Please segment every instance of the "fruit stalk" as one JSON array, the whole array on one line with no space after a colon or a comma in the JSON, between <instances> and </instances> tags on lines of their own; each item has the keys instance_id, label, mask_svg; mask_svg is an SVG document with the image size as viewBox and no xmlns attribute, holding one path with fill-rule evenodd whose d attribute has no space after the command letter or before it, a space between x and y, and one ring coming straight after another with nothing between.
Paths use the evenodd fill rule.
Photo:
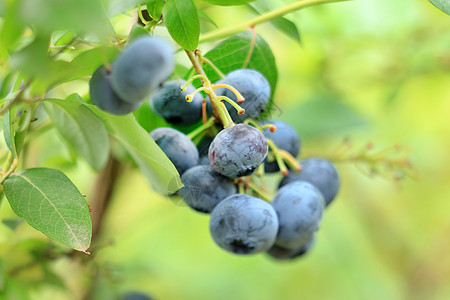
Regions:
<instances>
[{"instance_id":1,"label":"fruit stalk","mask_svg":"<svg viewBox=\"0 0 450 300\"><path fill-rule=\"evenodd\" d=\"M194 52L185 50L185 51L195 70L198 75L202 75L200 79L205 90L204 90L208 95L210 97L211 103L213 110L213 114L218 117L218 118L222 123L225 129L234 125L234 124L224 104L219 101L213 89L210 81L205 79L207 77L201 65L197 60L195 56Z\"/></svg>"}]
</instances>

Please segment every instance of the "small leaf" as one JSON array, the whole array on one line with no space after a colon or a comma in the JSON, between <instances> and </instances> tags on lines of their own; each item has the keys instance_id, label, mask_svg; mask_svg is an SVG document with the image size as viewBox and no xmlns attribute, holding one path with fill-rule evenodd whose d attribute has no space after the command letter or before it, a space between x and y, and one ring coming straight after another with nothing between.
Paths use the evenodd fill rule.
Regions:
<instances>
[{"instance_id":1,"label":"small leaf","mask_svg":"<svg viewBox=\"0 0 450 300\"><path fill-rule=\"evenodd\" d=\"M235 35L223 41L205 55L205 57L212 61L222 72L226 74L234 70L239 69L246 65L246 68L257 70L265 76L269 82L271 87L271 94L274 94L278 76L275 59L271 49L265 40L257 33L254 40L252 31L246 31ZM220 79L219 75L209 66L205 65L204 69L209 79L214 82ZM269 105L269 111L273 101L271 98Z\"/></svg>"},{"instance_id":2,"label":"small leaf","mask_svg":"<svg viewBox=\"0 0 450 300\"><path fill-rule=\"evenodd\" d=\"M211 24L212 25L216 28L218 29L219 28L217 24L204 12L200 10L198 11L199 17L199 18L207 23Z\"/></svg>"},{"instance_id":3,"label":"small leaf","mask_svg":"<svg viewBox=\"0 0 450 300\"><path fill-rule=\"evenodd\" d=\"M301 44L301 39L300 34L296 25L296 24L289 20L283 17L279 17L277 18L269 20L271 24L286 35L287 36L291 38L300 44ZM246 6L256 13L260 14L269 11L266 9L258 8L254 5L253 4L249 4Z\"/></svg>"},{"instance_id":4,"label":"small leaf","mask_svg":"<svg viewBox=\"0 0 450 300\"><path fill-rule=\"evenodd\" d=\"M167 0L163 10L164 12L164 22L172 38L183 48L189 51L193 51L197 48L199 39L200 29L199 19L197 10L192 0Z\"/></svg>"},{"instance_id":5,"label":"small leaf","mask_svg":"<svg viewBox=\"0 0 450 300\"><path fill-rule=\"evenodd\" d=\"M14 138L15 132L14 123L13 123L15 115L15 107L13 107L7 111L4 115L3 120L3 131L6 144L13 156L16 157L17 155Z\"/></svg>"},{"instance_id":6,"label":"small leaf","mask_svg":"<svg viewBox=\"0 0 450 300\"><path fill-rule=\"evenodd\" d=\"M213 4L223 6L231 6L247 4L247 3L255 1L256 0L202 0L204 1Z\"/></svg>"},{"instance_id":7,"label":"small leaf","mask_svg":"<svg viewBox=\"0 0 450 300\"><path fill-rule=\"evenodd\" d=\"M11 230L14 231L16 230L18 226L20 226L23 222L24 220L21 218L7 218L2 220L2 223Z\"/></svg>"},{"instance_id":8,"label":"small leaf","mask_svg":"<svg viewBox=\"0 0 450 300\"><path fill-rule=\"evenodd\" d=\"M86 252L90 245L92 228L88 206L85 200L78 190L69 179L60 171L55 169L39 168L25 170L10 176L4 183L5 194L14 212L20 217L24 218L30 225L56 241L80 251Z\"/></svg>"},{"instance_id":9,"label":"small leaf","mask_svg":"<svg viewBox=\"0 0 450 300\"><path fill-rule=\"evenodd\" d=\"M171 161L167 157L150 136L148 132L143 129L139 124L133 114L122 116L116 116L102 111L93 105L88 105L93 112L102 119L105 124L110 135L118 141L126 150L134 160L155 190L164 194L173 194L183 186L178 173Z\"/></svg>"},{"instance_id":10,"label":"small leaf","mask_svg":"<svg viewBox=\"0 0 450 300\"><path fill-rule=\"evenodd\" d=\"M161 17L164 4L164 0L147 0L147 11L151 17L155 20L159 20Z\"/></svg>"},{"instance_id":11,"label":"small leaf","mask_svg":"<svg viewBox=\"0 0 450 300\"><path fill-rule=\"evenodd\" d=\"M105 62L110 62L114 60L121 51L115 47L102 46L85 51L80 54L72 60L70 64L72 69L69 76L62 81L69 81L81 78L86 76L90 76L94 73L97 68Z\"/></svg>"},{"instance_id":12,"label":"small leaf","mask_svg":"<svg viewBox=\"0 0 450 300\"><path fill-rule=\"evenodd\" d=\"M445 13L449 15L450 15L450 0L429 0L432 4Z\"/></svg>"},{"instance_id":13,"label":"small leaf","mask_svg":"<svg viewBox=\"0 0 450 300\"><path fill-rule=\"evenodd\" d=\"M44 104L47 112L58 130L61 134L86 160L95 170L101 170L106 164L110 150L108 134L103 123L90 109L86 107L84 102L80 99L72 96L71 100L47 99Z\"/></svg>"},{"instance_id":14,"label":"small leaf","mask_svg":"<svg viewBox=\"0 0 450 300\"><path fill-rule=\"evenodd\" d=\"M134 24L130 31L129 36L129 40L132 40L138 37L143 35L147 35L149 34L142 26L138 24Z\"/></svg>"}]
</instances>

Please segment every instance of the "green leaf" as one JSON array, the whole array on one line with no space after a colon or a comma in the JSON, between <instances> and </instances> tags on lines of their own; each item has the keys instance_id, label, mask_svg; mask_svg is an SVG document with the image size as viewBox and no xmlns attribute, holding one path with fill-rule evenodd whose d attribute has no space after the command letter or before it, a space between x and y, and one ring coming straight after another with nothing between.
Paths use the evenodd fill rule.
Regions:
<instances>
[{"instance_id":1,"label":"green leaf","mask_svg":"<svg viewBox=\"0 0 450 300\"><path fill-rule=\"evenodd\" d=\"M5 194L14 212L19 216L25 219L30 225L56 241L80 251L86 252L90 245L92 229L88 206L85 200L78 190L65 174L56 169L38 168L24 170L11 176L4 182Z\"/></svg>"},{"instance_id":2,"label":"green leaf","mask_svg":"<svg viewBox=\"0 0 450 300\"><path fill-rule=\"evenodd\" d=\"M164 0L147 0L147 11L154 21L155 20L159 20L161 17L164 4Z\"/></svg>"},{"instance_id":3,"label":"green leaf","mask_svg":"<svg viewBox=\"0 0 450 300\"><path fill-rule=\"evenodd\" d=\"M223 6L231 6L247 4L247 3L255 1L256 0L202 0L204 1L213 4Z\"/></svg>"},{"instance_id":4,"label":"green leaf","mask_svg":"<svg viewBox=\"0 0 450 300\"><path fill-rule=\"evenodd\" d=\"M167 1L164 7L164 22L172 38L183 48L189 51L193 51L197 48L199 39L200 29L200 25L197 10L192 0L167 0Z\"/></svg>"},{"instance_id":5,"label":"green leaf","mask_svg":"<svg viewBox=\"0 0 450 300\"><path fill-rule=\"evenodd\" d=\"M254 39L252 31L246 31L235 35L223 41L205 55L205 57L211 60L222 72L226 74L233 70L245 67L250 69L254 69L262 73L270 83L272 96L274 92L278 78L278 74L273 53L266 41L257 33ZM205 65L204 69L209 79L214 82L220 79L219 75L209 66Z\"/></svg>"},{"instance_id":6,"label":"green leaf","mask_svg":"<svg viewBox=\"0 0 450 300\"><path fill-rule=\"evenodd\" d=\"M20 104L10 108L5 114L3 120L3 131L6 144L13 155L13 157L18 157L21 151L28 129L32 116L33 109L22 104Z\"/></svg>"},{"instance_id":7,"label":"green leaf","mask_svg":"<svg viewBox=\"0 0 450 300\"><path fill-rule=\"evenodd\" d=\"M450 15L450 0L428 0L439 9L445 13Z\"/></svg>"},{"instance_id":8,"label":"green leaf","mask_svg":"<svg viewBox=\"0 0 450 300\"><path fill-rule=\"evenodd\" d=\"M72 96L71 100L47 99L44 103L47 112L58 130L61 134L86 160L95 170L100 170L105 166L109 156L110 148L108 134L103 123L90 109L86 107L84 101Z\"/></svg>"},{"instance_id":9,"label":"green leaf","mask_svg":"<svg viewBox=\"0 0 450 300\"><path fill-rule=\"evenodd\" d=\"M91 76L97 68L105 62L110 62L114 60L120 52L119 48L106 46L101 46L86 51L80 54L72 60L70 64L71 70L70 75L66 78L62 78L61 81L69 81L79 79L86 76Z\"/></svg>"},{"instance_id":10,"label":"green leaf","mask_svg":"<svg viewBox=\"0 0 450 300\"><path fill-rule=\"evenodd\" d=\"M24 220L21 218L7 218L2 220L2 223L11 230L14 231L16 230L18 226L20 226L23 222Z\"/></svg>"},{"instance_id":11,"label":"green leaf","mask_svg":"<svg viewBox=\"0 0 450 300\"><path fill-rule=\"evenodd\" d=\"M4 115L3 120L3 131L6 144L13 156L16 157L17 155L14 136L15 134L14 120L15 112L15 107L13 107L7 111Z\"/></svg>"},{"instance_id":12,"label":"green leaf","mask_svg":"<svg viewBox=\"0 0 450 300\"><path fill-rule=\"evenodd\" d=\"M107 25L108 25L105 13L100 0L66 0L62 1L46 0L22 0L20 8L20 16L23 23L29 24L38 31L48 33L58 30L73 30L78 33L95 33L103 37L109 32Z\"/></svg>"},{"instance_id":13,"label":"green leaf","mask_svg":"<svg viewBox=\"0 0 450 300\"><path fill-rule=\"evenodd\" d=\"M219 28L217 24L204 12L200 10L198 11L199 17L199 18L207 23L211 24L212 25L216 28L218 29Z\"/></svg>"},{"instance_id":14,"label":"green leaf","mask_svg":"<svg viewBox=\"0 0 450 300\"><path fill-rule=\"evenodd\" d=\"M271 24L287 36L291 38L300 44L301 44L301 39L300 34L296 25L296 24L289 20L283 17L279 17L277 18L269 20ZM266 9L259 8L252 4L248 4L247 8L249 8L256 13L259 14L269 11Z\"/></svg>"},{"instance_id":15,"label":"green leaf","mask_svg":"<svg viewBox=\"0 0 450 300\"><path fill-rule=\"evenodd\" d=\"M1 28L0 35L0 48L4 48L4 50L9 50L13 48L25 29L25 25L20 20L18 11L20 6L20 1L7 1L6 5L6 12L3 18L3 24Z\"/></svg>"},{"instance_id":16,"label":"green leaf","mask_svg":"<svg viewBox=\"0 0 450 300\"><path fill-rule=\"evenodd\" d=\"M148 35L149 33L148 31L144 29L145 28L138 24L134 24L131 29L129 35L129 40L132 40L140 36L144 35Z\"/></svg>"},{"instance_id":17,"label":"green leaf","mask_svg":"<svg viewBox=\"0 0 450 300\"><path fill-rule=\"evenodd\" d=\"M34 79L33 92L40 94L44 93L50 85L60 82L63 78L69 77L72 71L72 67L69 62L52 60L48 55L48 49L50 41L50 35L37 35L32 43L31 43L19 51L11 55L11 64L14 70L18 70L26 77Z\"/></svg>"},{"instance_id":18,"label":"green leaf","mask_svg":"<svg viewBox=\"0 0 450 300\"><path fill-rule=\"evenodd\" d=\"M88 107L98 116L102 119L105 124L110 135L122 145L134 160L155 190L164 194L173 194L183 186L181 182L179 174L172 163L144 129L140 126L133 114L122 116L116 116L102 111L92 104Z\"/></svg>"}]
</instances>

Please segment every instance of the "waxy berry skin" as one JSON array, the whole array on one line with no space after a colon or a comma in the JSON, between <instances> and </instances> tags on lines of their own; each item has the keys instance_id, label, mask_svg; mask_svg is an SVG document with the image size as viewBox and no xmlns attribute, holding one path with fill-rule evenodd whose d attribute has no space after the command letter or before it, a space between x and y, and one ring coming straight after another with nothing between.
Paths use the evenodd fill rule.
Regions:
<instances>
[{"instance_id":1,"label":"waxy berry skin","mask_svg":"<svg viewBox=\"0 0 450 300\"><path fill-rule=\"evenodd\" d=\"M267 252L270 256L276 259L281 260L291 260L302 256L308 253L311 249L315 242L315 236L316 235L312 234L303 245L293 248L286 248L275 245L270 249Z\"/></svg>"},{"instance_id":2,"label":"waxy berry skin","mask_svg":"<svg viewBox=\"0 0 450 300\"><path fill-rule=\"evenodd\" d=\"M97 107L106 112L116 115L125 115L130 113L138 109L141 103L140 102L134 103L130 103L126 102L119 97L114 91L111 86L110 79L110 72L106 70L105 66L100 66L93 74L89 82L90 92L90 96L91 100Z\"/></svg>"},{"instance_id":3,"label":"waxy berry skin","mask_svg":"<svg viewBox=\"0 0 450 300\"><path fill-rule=\"evenodd\" d=\"M336 169L332 163L324 159L318 158L310 158L301 162L302 170L298 173L291 172L280 182L279 186L280 188L285 185L295 181L307 181L314 185L323 195L327 207L330 204L336 196L339 190L340 182L338 174Z\"/></svg>"},{"instance_id":4,"label":"waxy berry skin","mask_svg":"<svg viewBox=\"0 0 450 300\"><path fill-rule=\"evenodd\" d=\"M174 129L166 127L160 127L150 132L150 136L154 139L156 143L162 150L174 165L180 175L181 175L188 169L197 165L199 160L199 154L197 149L193 142L184 134Z\"/></svg>"},{"instance_id":5,"label":"waxy berry skin","mask_svg":"<svg viewBox=\"0 0 450 300\"><path fill-rule=\"evenodd\" d=\"M194 124L200 120L202 116L202 103L203 99L200 93L196 94L191 102L186 102L186 96L195 91L195 87L193 85L189 85L186 89L186 91L181 91L180 87L187 82L183 80L173 81L165 82L150 99L150 104L154 112L164 119L169 123L176 125L183 126Z\"/></svg>"},{"instance_id":6,"label":"waxy berry skin","mask_svg":"<svg viewBox=\"0 0 450 300\"><path fill-rule=\"evenodd\" d=\"M254 127L244 124L237 124L237 125L223 129L214 139L210 146L208 155L212 167L219 173L227 177L235 178L252 174L256 169L264 160L267 154L268 148L267 141L263 134Z\"/></svg>"},{"instance_id":7,"label":"waxy berry skin","mask_svg":"<svg viewBox=\"0 0 450 300\"><path fill-rule=\"evenodd\" d=\"M323 196L316 187L309 183L304 181L296 181L282 187L277 193L271 203L278 215L280 226L276 241L276 245L286 248L292 248L299 247L304 244L311 235L318 230L322 217L324 206Z\"/></svg>"},{"instance_id":8,"label":"waxy berry skin","mask_svg":"<svg viewBox=\"0 0 450 300\"><path fill-rule=\"evenodd\" d=\"M129 103L135 103L141 101L152 94L159 86L163 82L168 78L174 69L174 53L172 48L165 40L155 37L146 36L137 38L130 43L118 57L114 63L114 67L111 73L111 85L120 98Z\"/></svg>"},{"instance_id":9,"label":"waxy berry skin","mask_svg":"<svg viewBox=\"0 0 450 300\"><path fill-rule=\"evenodd\" d=\"M210 220L210 232L215 242L222 248L236 254L252 254L266 251L273 246L278 230L278 219L275 211L270 204L258 198L249 195L241 194L235 194L223 200L216 206L212 212Z\"/></svg>"},{"instance_id":10,"label":"waxy berry skin","mask_svg":"<svg viewBox=\"0 0 450 300\"><path fill-rule=\"evenodd\" d=\"M207 165L199 165L189 169L181 175L181 180L185 186L178 192L187 205L196 210L205 213L210 213L219 202L237 192L236 186L227 178L214 171L209 164Z\"/></svg>"},{"instance_id":11,"label":"waxy berry skin","mask_svg":"<svg viewBox=\"0 0 450 300\"><path fill-rule=\"evenodd\" d=\"M227 74L225 78L217 82L217 84L227 84L238 90L245 99L245 102L239 104L245 111L244 115L239 115L234 107L230 103L224 102L227 108L233 121L237 123L241 123L248 118L257 119L261 113L265 111L270 99L271 90L270 85L266 78L258 71L250 69L238 69ZM225 96L236 102L238 99L232 91L226 88L219 88L215 91L217 96Z\"/></svg>"}]
</instances>

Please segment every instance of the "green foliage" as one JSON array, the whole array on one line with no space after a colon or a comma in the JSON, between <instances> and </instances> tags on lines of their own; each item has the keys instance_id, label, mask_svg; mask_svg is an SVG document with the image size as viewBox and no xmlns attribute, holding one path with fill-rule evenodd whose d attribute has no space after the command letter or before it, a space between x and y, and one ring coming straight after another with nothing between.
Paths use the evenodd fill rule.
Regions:
<instances>
[{"instance_id":1,"label":"green foliage","mask_svg":"<svg viewBox=\"0 0 450 300\"><path fill-rule=\"evenodd\" d=\"M164 7L164 22L172 38L182 47L189 51L193 51L197 48L200 32L200 25L197 10L192 0L167 0L167 1Z\"/></svg>"},{"instance_id":2,"label":"green foliage","mask_svg":"<svg viewBox=\"0 0 450 300\"><path fill-rule=\"evenodd\" d=\"M272 96L275 91L278 77L278 72L276 66L275 59L271 49L267 42L258 34L251 31L246 31L235 35L223 41L206 54L204 56L210 60L225 74L237 69L244 68L254 69L262 73L270 82ZM212 68L207 65L204 68L209 79L214 82L221 78Z\"/></svg>"},{"instance_id":3,"label":"green foliage","mask_svg":"<svg viewBox=\"0 0 450 300\"><path fill-rule=\"evenodd\" d=\"M450 0L428 0L439 9L445 13L450 15Z\"/></svg>"},{"instance_id":4,"label":"green foliage","mask_svg":"<svg viewBox=\"0 0 450 300\"><path fill-rule=\"evenodd\" d=\"M164 6L164 0L147 0L147 5L146 3L148 13L154 20L158 20L160 19L162 15L162 11Z\"/></svg>"},{"instance_id":5,"label":"green foliage","mask_svg":"<svg viewBox=\"0 0 450 300\"><path fill-rule=\"evenodd\" d=\"M75 148L87 161L95 170L101 170L105 165L110 154L109 139L107 132L103 123L90 109L86 107L82 100L76 97L71 97L71 99L75 99L79 101L54 99L47 99L45 102L45 108L51 119L59 131L69 144Z\"/></svg>"},{"instance_id":6,"label":"green foliage","mask_svg":"<svg viewBox=\"0 0 450 300\"><path fill-rule=\"evenodd\" d=\"M89 248L91 239L91 222L87 203L78 190L68 178L60 170L41 168L34 168L25 170L11 176L4 182L5 194L12 208L17 215L23 218L32 226L56 241L80 251L85 251Z\"/></svg>"},{"instance_id":7,"label":"green foliage","mask_svg":"<svg viewBox=\"0 0 450 300\"><path fill-rule=\"evenodd\" d=\"M115 116L104 112L92 105L88 106L104 123L110 135L123 146L139 167L142 173L146 176L150 183L156 191L166 194L172 194L179 190L182 186L178 173L172 163L156 144L147 132L138 123L134 115L120 116Z\"/></svg>"}]
</instances>

